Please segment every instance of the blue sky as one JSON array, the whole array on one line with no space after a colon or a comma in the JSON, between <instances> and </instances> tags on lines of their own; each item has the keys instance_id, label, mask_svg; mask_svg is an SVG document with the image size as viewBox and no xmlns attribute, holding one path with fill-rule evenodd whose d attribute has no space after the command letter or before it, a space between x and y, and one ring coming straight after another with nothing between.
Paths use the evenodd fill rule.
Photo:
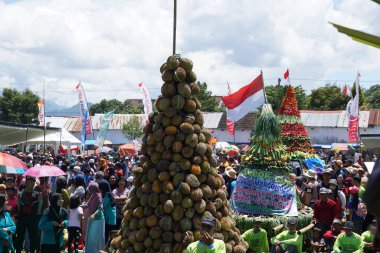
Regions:
<instances>
[{"instance_id":1,"label":"blue sky","mask_svg":"<svg viewBox=\"0 0 380 253\"><path fill-rule=\"evenodd\" d=\"M77 82L82 81L89 101L96 102L102 99L116 98L121 100L141 97L137 84L142 81L146 83L154 97L159 93L161 84L159 68L170 54L172 46L172 1L162 0L80 0L26 0L22 1L0 0L0 89L7 87L23 89L28 87L41 95L44 82L47 97L62 105L70 106L78 102L74 87ZM353 83L358 69L362 76L362 86L367 87L375 83L380 83L380 50L363 45L336 31L328 22L331 21L380 35L380 7L371 1L353 0L281 0L240 0L238 5L235 0L180 0L178 11L177 50L184 56L191 58L199 80L208 83L210 89L217 95L225 95L227 91L226 82L229 82L233 91L250 82L263 70L266 85L277 84L277 80L289 67L292 84L301 85L308 91L329 82L341 85Z\"/></svg>"}]
</instances>

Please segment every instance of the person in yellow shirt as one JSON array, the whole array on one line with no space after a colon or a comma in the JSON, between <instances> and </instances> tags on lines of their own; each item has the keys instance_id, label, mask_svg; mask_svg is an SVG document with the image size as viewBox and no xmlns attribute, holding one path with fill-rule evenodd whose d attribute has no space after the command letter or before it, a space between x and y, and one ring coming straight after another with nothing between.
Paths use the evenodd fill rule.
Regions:
<instances>
[{"instance_id":1,"label":"person in yellow shirt","mask_svg":"<svg viewBox=\"0 0 380 253\"><path fill-rule=\"evenodd\" d=\"M302 251L303 237L302 233L300 236L297 232L297 219L293 217L291 217L288 221L288 230L282 232L276 236L271 239L272 246L271 251L271 253L286 253L284 252L293 253L301 253Z\"/></svg>"},{"instance_id":2,"label":"person in yellow shirt","mask_svg":"<svg viewBox=\"0 0 380 253\"><path fill-rule=\"evenodd\" d=\"M257 217L253 220L254 224L253 229L247 230L242 236L243 239L249 244L249 248L247 252L248 253L265 253L269 252L269 247L268 243L267 232L263 229L261 227L261 218Z\"/></svg>"},{"instance_id":3,"label":"person in yellow shirt","mask_svg":"<svg viewBox=\"0 0 380 253\"><path fill-rule=\"evenodd\" d=\"M376 252L374 245L374 241L376 233L376 220L372 221L368 228L368 230L362 233L361 237L363 241L364 245L364 249L366 253L372 253Z\"/></svg>"},{"instance_id":4,"label":"person in yellow shirt","mask_svg":"<svg viewBox=\"0 0 380 253\"><path fill-rule=\"evenodd\" d=\"M213 236L215 232L216 222L214 217L212 216L204 216L201 221L201 225L200 229L201 237L199 241L194 242L189 245L188 246L186 250L187 253L226 253L226 249L224 241L216 239L215 240Z\"/></svg>"}]
</instances>

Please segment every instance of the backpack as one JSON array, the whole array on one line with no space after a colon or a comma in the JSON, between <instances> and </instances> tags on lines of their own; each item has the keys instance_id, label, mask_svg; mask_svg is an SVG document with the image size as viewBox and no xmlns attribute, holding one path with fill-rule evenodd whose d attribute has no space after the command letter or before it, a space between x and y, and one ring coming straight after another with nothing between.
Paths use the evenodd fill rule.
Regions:
<instances>
[{"instance_id":1,"label":"backpack","mask_svg":"<svg viewBox=\"0 0 380 253\"><path fill-rule=\"evenodd\" d=\"M367 214L367 208L365 204L366 203L360 202L358 205L356 213L359 217L365 218Z\"/></svg>"}]
</instances>

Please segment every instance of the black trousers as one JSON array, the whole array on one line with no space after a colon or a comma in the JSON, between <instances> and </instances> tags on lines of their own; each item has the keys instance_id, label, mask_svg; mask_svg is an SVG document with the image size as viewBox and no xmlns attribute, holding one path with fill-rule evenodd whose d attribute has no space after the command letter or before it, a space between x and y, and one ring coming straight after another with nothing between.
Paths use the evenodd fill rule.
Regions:
<instances>
[{"instance_id":1,"label":"black trousers","mask_svg":"<svg viewBox=\"0 0 380 253\"><path fill-rule=\"evenodd\" d=\"M74 251L76 253L78 253L78 247L80 235L80 228L78 227L68 227L68 253L70 253ZM74 249L72 249L72 244L74 244Z\"/></svg>"},{"instance_id":2,"label":"black trousers","mask_svg":"<svg viewBox=\"0 0 380 253\"><path fill-rule=\"evenodd\" d=\"M105 224L105 243L107 244L110 238L110 237L112 230L116 229L116 226L115 225Z\"/></svg>"},{"instance_id":3,"label":"black trousers","mask_svg":"<svg viewBox=\"0 0 380 253\"><path fill-rule=\"evenodd\" d=\"M18 218L16 229L16 233L15 248L18 253L22 251L23 249L24 240L26 228L28 230L30 242L30 252L32 253L36 252L39 248L38 229L39 218L35 215L19 215Z\"/></svg>"},{"instance_id":4,"label":"black trousers","mask_svg":"<svg viewBox=\"0 0 380 253\"><path fill-rule=\"evenodd\" d=\"M55 244L42 244L41 247L41 251L39 252L44 253L60 253L60 247L59 247Z\"/></svg>"}]
</instances>

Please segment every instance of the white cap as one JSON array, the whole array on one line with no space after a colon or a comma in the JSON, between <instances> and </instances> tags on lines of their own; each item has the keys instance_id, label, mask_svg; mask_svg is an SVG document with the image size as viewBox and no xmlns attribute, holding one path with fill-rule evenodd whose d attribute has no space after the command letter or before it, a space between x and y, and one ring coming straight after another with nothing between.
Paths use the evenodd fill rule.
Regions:
<instances>
[{"instance_id":1,"label":"white cap","mask_svg":"<svg viewBox=\"0 0 380 253\"><path fill-rule=\"evenodd\" d=\"M127 179L128 182L133 182L134 177L133 176L129 176Z\"/></svg>"}]
</instances>

